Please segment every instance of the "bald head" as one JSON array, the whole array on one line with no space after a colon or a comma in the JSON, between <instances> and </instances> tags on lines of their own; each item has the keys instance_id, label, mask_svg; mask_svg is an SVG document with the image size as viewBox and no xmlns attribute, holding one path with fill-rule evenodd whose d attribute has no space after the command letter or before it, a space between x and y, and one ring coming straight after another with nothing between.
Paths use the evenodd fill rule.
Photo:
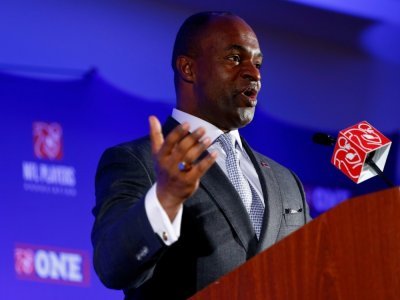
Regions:
<instances>
[{"instance_id":1,"label":"bald head","mask_svg":"<svg viewBox=\"0 0 400 300\"><path fill-rule=\"evenodd\" d=\"M212 21L219 17L229 16L233 17L237 16L230 12L215 12L212 11L208 12L203 12L197 13L187 18L181 26L177 34L174 45L173 50L171 64L174 72L175 84L178 76L177 72L176 61L179 56L182 55L193 57L196 57L200 49L200 40L201 35Z\"/></svg>"}]
</instances>

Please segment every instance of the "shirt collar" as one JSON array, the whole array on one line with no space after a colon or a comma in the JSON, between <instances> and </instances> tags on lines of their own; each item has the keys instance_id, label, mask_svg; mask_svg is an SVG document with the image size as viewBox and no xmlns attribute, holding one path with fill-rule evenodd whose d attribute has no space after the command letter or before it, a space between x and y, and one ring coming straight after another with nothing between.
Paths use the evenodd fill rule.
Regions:
<instances>
[{"instance_id":1,"label":"shirt collar","mask_svg":"<svg viewBox=\"0 0 400 300\"><path fill-rule=\"evenodd\" d=\"M220 135L224 133L223 131L218 128L214 125L204 120L175 108L174 108L172 112L172 117L180 123L186 122L189 123L191 132L199 127L203 127L207 133L205 135L210 138L213 143ZM242 150L242 144L241 139L239 133L237 129L228 132L233 136L235 140L238 144Z\"/></svg>"}]
</instances>

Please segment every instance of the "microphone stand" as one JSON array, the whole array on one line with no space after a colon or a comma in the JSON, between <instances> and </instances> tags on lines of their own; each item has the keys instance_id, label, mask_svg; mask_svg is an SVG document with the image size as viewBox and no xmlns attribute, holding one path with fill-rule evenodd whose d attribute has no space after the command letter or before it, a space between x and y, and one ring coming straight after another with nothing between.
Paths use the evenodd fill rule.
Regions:
<instances>
[{"instance_id":1,"label":"microphone stand","mask_svg":"<svg viewBox=\"0 0 400 300\"><path fill-rule=\"evenodd\" d=\"M385 183L390 187L394 187L395 186L391 181L379 168L372 159L375 153L376 152L371 152L373 153L368 154L365 161L375 172L378 176L382 178Z\"/></svg>"}]
</instances>

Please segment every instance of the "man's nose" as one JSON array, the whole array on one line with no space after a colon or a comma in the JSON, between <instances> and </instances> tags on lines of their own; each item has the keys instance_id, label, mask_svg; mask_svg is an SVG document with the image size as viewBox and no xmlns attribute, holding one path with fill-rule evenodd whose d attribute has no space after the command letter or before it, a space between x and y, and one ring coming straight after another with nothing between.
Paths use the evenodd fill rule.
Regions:
<instances>
[{"instance_id":1,"label":"man's nose","mask_svg":"<svg viewBox=\"0 0 400 300\"><path fill-rule=\"evenodd\" d=\"M244 67L242 73L242 77L250 81L261 81L261 77L260 70L257 66L257 65L251 62L248 62Z\"/></svg>"}]
</instances>

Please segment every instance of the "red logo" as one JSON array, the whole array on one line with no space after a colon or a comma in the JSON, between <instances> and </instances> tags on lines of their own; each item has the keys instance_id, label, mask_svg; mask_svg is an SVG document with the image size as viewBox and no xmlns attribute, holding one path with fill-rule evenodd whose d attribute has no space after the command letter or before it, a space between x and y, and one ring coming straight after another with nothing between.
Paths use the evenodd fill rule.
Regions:
<instances>
[{"instance_id":1,"label":"red logo","mask_svg":"<svg viewBox=\"0 0 400 300\"><path fill-rule=\"evenodd\" d=\"M390 142L388 138L386 137L366 121L363 121L358 124L351 127L343 131L343 135L350 141L357 145L362 150L367 152L371 150L375 150Z\"/></svg>"},{"instance_id":2,"label":"red logo","mask_svg":"<svg viewBox=\"0 0 400 300\"><path fill-rule=\"evenodd\" d=\"M33 135L34 153L37 158L42 159L55 160L59 160L63 157L62 144L62 128L60 124L56 123L34 122L33 125Z\"/></svg>"},{"instance_id":3,"label":"red logo","mask_svg":"<svg viewBox=\"0 0 400 300\"><path fill-rule=\"evenodd\" d=\"M15 270L17 274L21 276L26 275L30 275L33 273L34 269L34 253L31 249L17 248L14 250L15 266Z\"/></svg>"},{"instance_id":4,"label":"red logo","mask_svg":"<svg viewBox=\"0 0 400 300\"><path fill-rule=\"evenodd\" d=\"M365 163L367 155L373 154L374 161L382 171L388 154L391 143L391 141L366 121L363 121L355 125L340 131L335 147L331 162L347 176L352 180L357 183L364 181L376 175L376 172L371 172L369 167Z\"/></svg>"},{"instance_id":5,"label":"red logo","mask_svg":"<svg viewBox=\"0 0 400 300\"><path fill-rule=\"evenodd\" d=\"M365 152L359 150L359 148L355 146L350 142L343 136L339 136L334 153L332 160L332 163L344 173L354 181L357 182L358 179L362 171L362 167L366 156Z\"/></svg>"}]
</instances>

